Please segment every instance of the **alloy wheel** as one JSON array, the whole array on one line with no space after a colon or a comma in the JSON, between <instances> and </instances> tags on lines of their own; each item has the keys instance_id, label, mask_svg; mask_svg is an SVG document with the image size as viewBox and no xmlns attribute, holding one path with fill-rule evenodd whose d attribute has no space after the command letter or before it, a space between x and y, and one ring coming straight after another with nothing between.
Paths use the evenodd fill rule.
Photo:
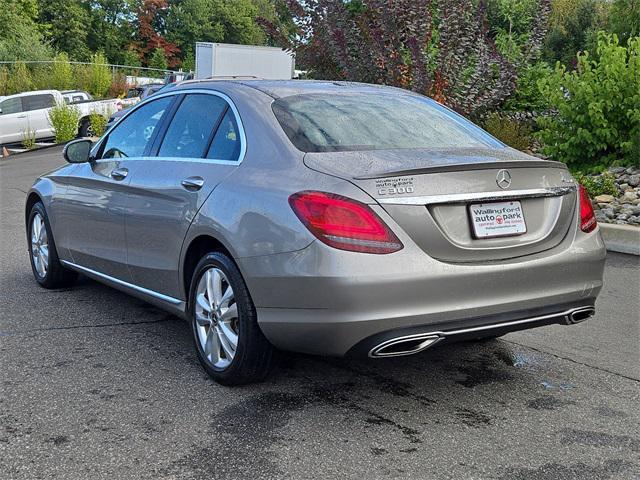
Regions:
<instances>
[{"instance_id":1,"label":"alloy wheel","mask_svg":"<svg viewBox=\"0 0 640 480\"><path fill-rule=\"evenodd\" d=\"M218 268L211 267L201 276L197 287L194 307L197 334L199 343L206 359L213 366L219 369L225 369L230 365L236 353L239 333L238 324L238 309L233 289L224 272Z\"/></svg>"},{"instance_id":2,"label":"alloy wheel","mask_svg":"<svg viewBox=\"0 0 640 480\"><path fill-rule=\"evenodd\" d=\"M49 261L49 248L46 227L43 218L40 213L36 213L32 219L31 232L31 252L34 265L36 271L41 278L46 278Z\"/></svg>"}]
</instances>

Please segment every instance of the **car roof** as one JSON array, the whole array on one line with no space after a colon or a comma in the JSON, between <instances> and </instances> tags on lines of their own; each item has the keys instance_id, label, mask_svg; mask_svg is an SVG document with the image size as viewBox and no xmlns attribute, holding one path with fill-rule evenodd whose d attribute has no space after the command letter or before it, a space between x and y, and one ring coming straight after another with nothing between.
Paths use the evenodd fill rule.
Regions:
<instances>
[{"instance_id":1,"label":"car roof","mask_svg":"<svg viewBox=\"0 0 640 480\"><path fill-rule=\"evenodd\" d=\"M217 79L189 80L181 82L177 89L191 88L214 89L228 89L250 87L276 99L301 94L324 93L373 92L390 91L403 92L407 94L413 94L413 92L386 86L344 81L310 80L273 80L251 79Z\"/></svg>"}]
</instances>

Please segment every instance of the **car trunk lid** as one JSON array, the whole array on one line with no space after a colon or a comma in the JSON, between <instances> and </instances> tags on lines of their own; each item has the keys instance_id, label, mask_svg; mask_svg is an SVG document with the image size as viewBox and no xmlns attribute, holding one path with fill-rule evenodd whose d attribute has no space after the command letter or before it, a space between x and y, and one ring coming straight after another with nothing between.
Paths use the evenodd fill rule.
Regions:
<instances>
[{"instance_id":1,"label":"car trunk lid","mask_svg":"<svg viewBox=\"0 0 640 480\"><path fill-rule=\"evenodd\" d=\"M416 244L432 257L449 262L472 262L498 260L533 254L552 248L562 241L575 218L576 185L563 164L535 158L509 148L495 149L393 150L317 153L306 153L304 161L309 168L349 180L368 193L412 239ZM497 230L500 236L489 235L479 226L487 213L498 211L504 208L525 217L516 234L501 236L504 230ZM490 229L496 226L496 220L492 218Z\"/></svg>"}]
</instances>

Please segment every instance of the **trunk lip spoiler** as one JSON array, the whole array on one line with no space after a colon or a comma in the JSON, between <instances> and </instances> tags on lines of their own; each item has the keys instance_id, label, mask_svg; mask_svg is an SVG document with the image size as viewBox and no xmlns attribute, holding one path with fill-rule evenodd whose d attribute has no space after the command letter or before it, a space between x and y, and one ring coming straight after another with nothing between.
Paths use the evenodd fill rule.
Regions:
<instances>
[{"instance_id":1,"label":"trunk lip spoiler","mask_svg":"<svg viewBox=\"0 0 640 480\"><path fill-rule=\"evenodd\" d=\"M567 169L567 167L564 163L550 160L517 160L515 161L486 161L474 163L460 163L440 165L435 165L410 169L373 173L365 175L353 177L354 180L370 180L402 176L449 172L471 170L486 170L508 168L542 168L540 167Z\"/></svg>"},{"instance_id":2,"label":"trunk lip spoiler","mask_svg":"<svg viewBox=\"0 0 640 480\"><path fill-rule=\"evenodd\" d=\"M447 194L405 197L376 198L377 202L381 204L404 205L428 205L454 203L466 203L478 201L487 202L486 201L531 198L554 197L567 195L576 192L577 188L574 184L570 186L537 188L523 190L482 192L470 193Z\"/></svg>"}]
</instances>

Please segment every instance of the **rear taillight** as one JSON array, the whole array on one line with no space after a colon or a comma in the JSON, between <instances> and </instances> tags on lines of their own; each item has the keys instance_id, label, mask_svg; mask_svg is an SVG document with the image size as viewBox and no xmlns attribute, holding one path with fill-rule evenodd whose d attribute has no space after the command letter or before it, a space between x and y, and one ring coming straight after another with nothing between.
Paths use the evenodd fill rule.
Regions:
<instances>
[{"instance_id":1,"label":"rear taillight","mask_svg":"<svg viewBox=\"0 0 640 480\"><path fill-rule=\"evenodd\" d=\"M580 217L580 226L581 230L588 233L592 231L597 227L597 223L591 201L585 188L581 185L579 185Z\"/></svg>"},{"instance_id":2,"label":"rear taillight","mask_svg":"<svg viewBox=\"0 0 640 480\"><path fill-rule=\"evenodd\" d=\"M289 196L289 203L294 212L306 227L320 240L331 247L349 251L382 254L392 253L402 249L403 245L397 237L374 211L367 205L358 201L334 194L314 191L303 191Z\"/></svg>"}]
</instances>

